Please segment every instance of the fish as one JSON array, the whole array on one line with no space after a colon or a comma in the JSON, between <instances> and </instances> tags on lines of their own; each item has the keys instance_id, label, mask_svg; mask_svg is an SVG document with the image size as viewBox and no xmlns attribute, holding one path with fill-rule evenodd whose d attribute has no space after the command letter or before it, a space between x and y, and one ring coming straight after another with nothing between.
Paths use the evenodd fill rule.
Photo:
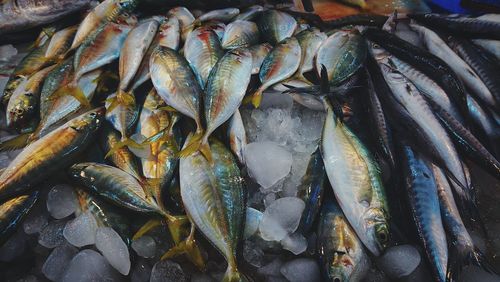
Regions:
<instances>
[{"instance_id":1,"label":"fish","mask_svg":"<svg viewBox=\"0 0 500 282\"><path fill-rule=\"evenodd\" d=\"M351 30L349 31L340 31L336 32L323 41L316 53L314 66L318 77L320 76L321 66L323 65L327 68L329 83L333 85L338 85L348 78L361 68L365 60L367 53L367 45L357 30Z\"/></svg>"},{"instance_id":2,"label":"fish","mask_svg":"<svg viewBox=\"0 0 500 282\"><path fill-rule=\"evenodd\" d=\"M295 19L287 13L271 9L262 12L257 20L257 24L261 35L264 41L274 46L281 42L285 39L292 36L294 32L297 27L297 23Z\"/></svg>"},{"instance_id":3,"label":"fish","mask_svg":"<svg viewBox=\"0 0 500 282\"><path fill-rule=\"evenodd\" d=\"M37 26L54 22L70 14L75 13L88 7L92 1L88 0L63 1L47 0L41 0L37 1L29 0L6 0L1 3L2 12L0 15L0 36L7 33L18 32Z\"/></svg>"},{"instance_id":4,"label":"fish","mask_svg":"<svg viewBox=\"0 0 500 282\"><path fill-rule=\"evenodd\" d=\"M242 235L245 212L244 193L240 172L235 157L218 141L213 138L210 143L213 160L212 166L199 151L185 158L181 158L179 166L181 195L184 206L189 217L196 225L196 226L224 257L228 263L228 267L221 281L249 281L244 275L239 272L236 259L237 246ZM191 136L185 142L189 143Z\"/></svg>"},{"instance_id":5,"label":"fish","mask_svg":"<svg viewBox=\"0 0 500 282\"><path fill-rule=\"evenodd\" d=\"M119 93L114 93L108 96L105 102L106 112L106 120L113 125L116 130L120 132L121 138L120 144L119 146L133 144L133 141L129 138L129 134L137 121L139 114L139 109L137 106L135 97L133 93L127 92L117 92ZM116 147L112 149L118 149Z\"/></svg>"},{"instance_id":6,"label":"fish","mask_svg":"<svg viewBox=\"0 0 500 282\"><path fill-rule=\"evenodd\" d=\"M305 173L300 182L298 189L298 197L304 201L305 207L298 227L305 235L312 229L314 221L315 221L321 209L322 204L324 201L324 184L326 177L325 169L320 150L317 148L315 152L312 153Z\"/></svg>"},{"instance_id":7,"label":"fish","mask_svg":"<svg viewBox=\"0 0 500 282\"><path fill-rule=\"evenodd\" d=\"M70 120L43 137L32 143L22 150L7 167L5 171L0 175L0 198L5 199L29 190L34 186L51 176L62 168L75 161L75 156L82 152L93 139L102 122L104 113L102 108L97 108L82 114Z\"/></svg>"},{"instance_id":8,"label":"fish","mask_svg":"<svg viewBox=\"0 0 500 282\"><path fill-rule=\"evenodd\" d=\"M356 14L354 15L350 15L328 21L324 21L324 25L330 29L337 29L350 26L369 26L382 27L389 17L381 15L365 14Z\"/></svg>"},{"instance_id":9,"label":"fish","mask_svg":"<svg viewBox=\"0 0 500 282\"><path fill-rule=\"evenodd\" d=\"M413 30L417 31L423 40L425 46L430 52L443 60L445 60L450 67L471 91L479 98L489 105L495 108L498 106L495 98L488 88L472 68L465 62L448 46L444 40L439 37L435 32L423 26L414 24L410 24L410 26Z\"/></svg>"},{"instance_id":10,"label":"fish","mask_svg":"<svg viewBox=\"0 0 500 282\"><path fill-rule=\"evenodd\" d=\"M175 51L167 47L158 46L153 52L150 59L150 70L152 82L157 92L167 104L186 116L194 120L197 127L196 132L199 134L204 131L201 123L200 108L202 93L202 89L195 76L186 59Z\"/></svg>"},{"instance_id":11,"label":"fish","mask_svg":"<svg viewBox=\"0 0 500 282\"><path fill-rule=\"evenodd\" d=\"M292 76L297 70L299 68L301 55L301 49L298 40L293 36L282 41L271 50L264 59L260 68L259 77L261 84L257 90L251 95L251 101L254 107L258 108L262 99L262 95L265 90L272 85L282 81Z\"/></svg>"},{"instance_id":12,"label":"fish","mask_svg":"<svg viewBox=\"0 0 500 282\"><path fill-rule=\"evenodd\" d=\"M232 22L226 26L225 31L221 43L222 48L227 49L232 49L242 47L249 47L258 43L260 34L257 25L253 22L241 20L237 20Z\"/></svg>"},{"instance_id":13,"label":"fish","mask_svg":"<svg viewBox=\"0 0 500 282\"><path fill-rule=\"evenodd\" d=\"M249 51L251 52L252 56L252 74L257 74L260 72L260 68L262 64L262 63L267 55L273 48L270 44L266 43L261 43L263 44L260 44L249 47Z\"/></svg>"},{"instance_id":14,"label":"fish","mask_svg":"<svg viewBox=\"0 0 500 282\"><path fill-rule=\"evenodd\" d=\"M248 49L244 48L238 48L229 51L219 60L212 70L208 78L207 85L203 95L204 107L204 115L206 123L206 128L202 136L193 136L192 143L185 145L185 149L180 152L180 156L184 157L199 149L206 158L211 162L211 155L208 140L209 136L220 126L230 118L239 107L245 94L250 81L252 66L252 56Z\"/></svg>"},{"instance_id":15,"label":"fish","mask_svg":"<svg viewBox=\"0 0 500 282\"><path fill-rule=\"evenodd\" d=\"M338 204L332 199L325 199L321 209L321 213L319 217L317 246L318 254L321 268L325 281L357 281L365 277L370 265L370 260L364 248L362 243L349 223Z\"/></svg>"},{"instance_id":16,"label":"fish","mask_svg":"<svg viewBox=\"0 0 500 282\"><path fill-rule=\"evenodd\" d=\"M226 8L222 9L212 10L211 11L204 13L200 16L194 21L194 25L196 25L207 22L212 21L228 22L240 13L240 10L237 8Z\"/></svg>"},{"instance_id":17,"label":"fish","mask_svg":"<svg viewBox=\"0 0 500 282\"><path fill-rule=\"evenodd\" d=\"M326 119L323 129L320 148L327 176L330 182L337 201L344 212L345 216L362 242L373 255L378 256L384 251L390 239L389 228L390 217L384 189L382 183L379 169L367 149L350 129L335 116L333 108L327 103L327 112Z\"/></svg>"},{"instance_id":18,"label":"fish","mask_svg":"<svg viewBox=\"0 0 500 282\"><path fill-rule=\"evenodd\" d=\"M264 11L264 7L263 7L259 5L253 5L249 7L243 12L241 12L235 17L234 17L233 21L251 21L263 11Z\"/></svg>"},{"instance_id":19,"label":"fish","mask_svg":"<svg viewBox=\"0 0 500 282\"><path fill-rule=\"evenodd\" d=\"M45 56L48 60L56 63L60 61L62 56L68 51L77 31L77 26L70 26L60 30L54 33L50 40Z\"/></svg>"},{"instance_id":20,"label":"fish","mask_svg":"<svg viewBox=\"0 0 500 282\"><path fill-rule=\"evenodd\" d=\"M492 152L495 152L495 143L496 145L495 139L500 137L499 129L500 123L496 122L490 113L476 100L470 95L468 95L467 100L472 122L478 127L479 131L483 133L487 136Z\"/></svg>"},{"instance_id":21,"label":"fish","mask_svg":"<svg viewBox=\"0 0 500 282\"><path fill-rule=\"evenodd\" d=\"M437 189L442 221L446 232L452 242L449 257L446 276L447 281L457 279L461 271L463 265L474 264L482 268L491 273L493 269L486 259L482 252L476 247L460 216L458 209L454 200L452 190L444 172L436 165L432 165L432 170Z\"/></svg>"},{"instance_id":22,"label":"fish","mask_svg":"<svg viewBox=\"0 0 500 282\"><path fill-rule=\"evenodd\" d=\"M443 29L448 32L464 37L500 40L500 22L491 21L477 18L458 16L447 16L431 13L427 13L425 14L409 14L408 16L416 21L425 25Z\"/></svg>"},{"instance_id":23,"label":"fish","mask_svg":"<svg viewBox=\"0 0 500 282\"><path fill-rule=\"evenodd\" d=\"M447 281L447 268L449 257L447 246L447 241L440 210L440 206L438 196L438 189L430 165L418 154L410 147L406 145L401 145L401 152L402 164L404 175L404 183L408 194L410 209L412 216L417 228L419 238L424 249L434 277L436 281L442 282Z\"/></svg>"},{"instance_id":24,"label":"fish","mask_svg":"<svg viewBox=\"0 0 500 282\"><path fill-rule=\"evenodd\" d=\"M245 148L248 143L245 127L239 109L236 110L228 122L227 136L229 141L231 151L232 151L239 161L240 164L245 164L244 153Z\"/></svg>"},{"instance_id":25,"label":"fish","mask_svg":"<svg viewBox=\"0 0 500 282\"><path fill-rule=\"evenodd\" d=\"M195 74L202 89L204 89L210 72L217 62L224 54L224 52L220 42L216 34L213 30L201 27L194 30L187 36L184 48L184 55L191 66Z\"/></svg>"},{"instance_id":26,"label":"fish","mask_svg":"<svg viewBox=\"0 0 500 282\"><path fill-rule=\"evenodd\" d=\"M0 246L2 246L13 233L14 233L18 226L23 220L37 201L40 195L39 191L34 191L29 194L14 197L0 204Z\"/></svg>"},{"instance_id":27,"label":"fish","mask_svg":"<svg viewBox=\"0 0 500 282\"><path fill-rule=\"evenodd\" d=\"M181 40L183 43L186 39L188 34L192 31L194 26L193 23L195 20L195 18L191 12L185 7L176 7L171 9L170 9L167 14L168 19L169 18L177 18L179 22L181 36Z\"/></svg>"},{"instance_id":28,"label":"fish","mask_svg":"<svg viewBox=\"0 0 500 282\"><path fill-rule=\"evenodd\" d=\"M484 49L498 60L500 60L500 40L477 39L472 39L472 42L476 45Z\"/></svg>"},{"instance_id":29,"label":"fish","mask_svg":"<svg viewBox=\"0 0 500 282\"><path fill-rule=\"evenodd\" d=\"M301 59L299 67L296 73L292 79L297 79L308 82L308 80L302 75L306 72L313 70L314 64L314 59L317 53L320 46L327 38L326 34L322 32L315 28L305 29L307 30L302 31L295 36L297 39L301 47Z\"/></svg>"}]
</instances>

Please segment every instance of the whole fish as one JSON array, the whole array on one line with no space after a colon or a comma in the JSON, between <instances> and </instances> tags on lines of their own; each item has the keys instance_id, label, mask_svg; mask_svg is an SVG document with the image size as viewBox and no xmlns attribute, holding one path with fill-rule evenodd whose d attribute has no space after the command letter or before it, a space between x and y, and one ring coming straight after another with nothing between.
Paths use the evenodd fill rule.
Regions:
<instances>
[{"instance_id":1,"label":"whole fish","mask_svg":"<svg viewBox=\"0 0 500 282\"><path fill-rule=\"evenodd\" d=\"M299 42L301 49L301 61L298 69L294 77L300 79L304 81L309 81L302 74L312 70L314 66L314 58L316 55L320 46L327 38L326 34L322 32L315 28L303 30L295 36Z\"/></svg>"},{"instance_id":2,"label":"whole fish","mask_svg":"<svg viewBox=\"0 0 500 282\"><path fill-rule=\"evenodd\" d=\"M74 161L74 157L84 150L96 134L97 129L100 127L104 115L103 108L99 108L85 113L69 121L43 137L27 146L7 167L5 171L0 175L0 198L4 199L20 193L29 189L42 181Z\"/></svg>"},{"instance_id":3,"label":"whole fish","mask_svg":"<svg viewBox=\"0 0 500 282\"><path fill-rule=\"evenodd\" d=\"M227 134L228 136L230 147L233 153L238 159L241 164L245 164L244 155L244 151L245 147L248 143L245 128L239 109L236 109L233 115L229 121Z\"/></svg>"},{"instance_id":4,"label":"whole fish","mask_svg":"<svg viewBox=\"0 0 500 282\"><path fill-rule=\"evenodd\" d=\"M259 77L261 84L259 88L254 93L251 98L253 106L259 107L262 97L263 92L269 87L290 77L296 72L300 64L301 53L301 49L297 39L293 37L284 40L277 44L268 55L267 55L262 63L259 73Z\"/></svg>"},{"instance_id":5,"label":"whole fish","mask_svg":"<svg viewBox=\"0 0 500 282\"><path fill-rule=\"evenodd\" d=\"M227 25L222 39L221 44L222 48L227 49L232 49L240 47L249 47L258 43L259 41L259 31L257 25L253 22L241 20L236 20Z\"/></svg>"},{"instance_id":6,"label":"whole fish","mask_svg":"<svg viewBox=\"0 0 500 282\"><path fill-rule=\"evenodd\" d=\"M221 125L229 119L239 107L242 101L250 81L252 66L252 60L251 53L245 48L238 48L229 51L219 60L212 70L208 79L203 100L205 113L206 129L202 136L196 136L192 138L193 143L186 145L186 150L181 151L181 156L185 156L190 154L195 150L199 149L211 162L210 151L208 141L209 136Z\"/></svg>"},{"instance_id":7,"label":"whole fish","mask_svg":"<svg viewBox=\"0 0 500 282\"><path fill-rule=\"evenodd\" d=\"M423 40L425 46L430 52L443 60L445 60L450 67L464 83L469 88L470 88L475 95L489 105L495 108L497 105L495 98L488 88L481 79L467 63L462 60L446 43L443 39L442 39L433 31L423 26L415 24L410 24L410 26L413 30L417 31Z\"/></svg>"},{"instance_id":8,"label":"whole fish","mask_svg":"<svg viewBox=\"0 0 500 282\"><path fill-rule=\"evenodd\" d=\"M157 92L168 105L171 106L181 113L193 119L196 123L197 129L197 133L201 133L203 130L200 118L200 103L202 92L201 88L193 72L185 58L180 55L175 51L167 47L158 46L153 52L150 59L150 67L151 79Z\"/></svg>"},{"instance_id":9,"label":"whole fish","mask_svg":"<svg viewBox=\"0 0 500 282\"><path fill-rule=\"evenodd\" d=\"M265 11L261 13L257 21L258 26L261 34L264 40L272 45L276 45L277 44L286 38L291 37L297 27L297 23L295 19L287 13L275 10L270 9Z\"/></svg>"},{"instance_id":10,"label":"whole fish","mask_svg":"<svg viewBox=\"0 0 500 282\"><path fill-rule=\"evenodd\" d=\"M237 15L233 20L234 21L239 21L237 20L244 21L250 21L254 19L260 12L264 11L264 7L263 7L259 5L255 5L248 7L245 11Z\"/></svg>"},{"instance_id":11,"label":"whole fish","mask_svg":"<svg viewBox=\"0 0 500 282\"><path fill-rule=\"evenodd\" d=\"M369 269L370 261L362 243L349 223L337 203L334 200L328 199L323 203L319 219L317 246L319 257L324 279L327 281L357 281L362 279Z\"/></svg>"},{"instance_id":12,"label":"whole fish","mask_svg":"<svg viewBox=\"0 0 500 282\"><path fill-rule=\"evenodd\" d=\"M210 72L217 62L224 54L223 50L217 35L213 30L200 27L191 32L186 39L184 47L184 55L194 71L202 89L204 89Z\"/></svg>"},{"instance_id":13,"label":"whole fish","mask_svg":"<svg viewBox=\"0 0 500 282\"><path fill-rule=\"evenodd\" d=\"M303 211L299 228L305 235L310 231L317 216L321 209L322 203L323 201L324 183L326 176L325 170L320 150L318 148L311 156L305 173L301 180L300 186L298 188L298 197L302 199L305 203L305 207Z\"/></svg>"},{"instance_id":14,"label":"whole fish","mask_svg":"<svg viewBox=\"0 0 500 282\"><path fill-rule=\"evenodd\" d=\"M228 266L222 281L248 281L246 277L240 273L237 266L236 255L237 246L242 234L245 213L244 192L240 172L236 160L223 144L213 139L211 146L213 161L213 166L198 152L180 160L180 183L182 200L188 215L198 228L226 259ZM190 141L188 136L186 143Z\"/></svg>"},{"instance_id":15,"label":"whole fish","mask_svg":"<svg viewBox=\"0 0 500 282\"><path fill-rule=\"evenodd\" d=\"M195 21L195 17L192 14L187 8L183 7L175 7L168 11L167 16L170 20L170 18L174 18L178 19L180 28L180 33L182 41L186 40L188 34L192 31L193 27L193 22Z\"/></svg>"},{"instance_id":16,"label":"whole fish","mask_svg":"<svg viewBox=\"0 0 500 282\"><path fill-rule=\"evenodd\" d=\"M77 0L73 1L65 0L64 1L58 0L40 0L36 1L32 0L6 0L1 2L0 25L0 35L12 32L16 32L40 25L50 23L72 13L82 10L90 5L91 1L89 0Z\"/></svg>"},{"instance_id":17,"label":"whole fish","mask_svg":"<svg viewBox=\"0 0 500 282\"><path fill-rule=\"evenodd\" d=\"M326 173L333 189L336 199L359 238L368 249L376 256L380 255L386 247L390 237L389 232L389 216L385 193L380 176L380 172L366 147L360 141L345 124L338 120L333 111L332 107L328 105L326 119L323 129L321 145L321 153L323 157Z\"/></svg>"},{"instance_id":18,"label":"whole fish","mask_svg":"<svg viewBox=\"0 0 500 282\"><path fill-rule=\"evenodd\" d=\"M0 204L0 247L4 244L9 237L16 229L21 222L31 209L36 202L39 196L39 191L35 191L28 195L24 195L12 198Z\"/></svg>"},{"instance_id":19,"label":"whole fish","mask_svg":"<svg viewBox=\"0 0 500 282\"><path fill-rule=\"evenodd\" d=\"M357 30L352 30L348 31L340 31L336 32L323 41L317 52L315 59L315 69L319 78L322 65L326 67L330 84L334 85L338 85L348 78L361 68L365 60L367 52L367 47L365 42Z\"/></svg>"},{"instance_id":20,"label":"whole fish","mask_svg":"<svg viewBox=\"0 0 500 282\"><path fill-rule=\"evenodd\" d=\"M70 48L73 50L77 48L85 41L90 37L91 37L94 32L107 23L116 21L119 17L127 13L132 11L136 6L139 2L136 0L105 0L98 5L91 11L87 15L80 24Z\"/></svg>"},{"instance_id":21,"label":"whole fish","mask_svg":"<svg viewBox=\"0 0 500 282\"><path fill-rule=\"evenodd\" d=\"M403 145L401 149L405 184L408 194L411 213L417 228L418 234L426 254L436 281L445 282L447 273L448 257L448 252L446 234L443 227L438 196L438 189L431 169L427 163L408 146Z\"/></svg>"},{"instance_id":22,"label":"whole fish","mask_svg":"<svg viewBox=\"0 0 500 282\"><path fill-rule=\"evenodd\" d=\"M265 58L268 54L273 48L270 44L266 43L261 43L263 44L260 44L249 47L249 51L251 52L252 56L252 74L257 74L260 72L260 68Z\"/></svg>"}]
</instances>

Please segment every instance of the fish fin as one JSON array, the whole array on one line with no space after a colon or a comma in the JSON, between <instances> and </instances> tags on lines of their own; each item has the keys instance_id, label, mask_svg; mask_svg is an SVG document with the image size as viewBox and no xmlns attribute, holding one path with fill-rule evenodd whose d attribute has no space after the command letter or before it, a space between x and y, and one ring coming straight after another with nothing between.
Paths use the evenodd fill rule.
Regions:
<instances>
[{"instance_id":1,"label":"fish fin","mask_svg":"<svg viewBox=\"0 0 500 282\"><path fill-rule=\"evenodd\" d=\"M224 282L243 282L250 281L246 276L239 272L239 271L236 266L232 266L228 265L228 266L224 275L224 276L221 281Z\"/></svg>"},{"instance_id":2,"label":"fish fin","mask_svg":"<svg viewBox=\"0 0 500 282\"><path fill-rule=\"evenodd\" d=\"M185 254L186 256L199 270L204 271L206 268L206 263L201 251L200 246L198 245L194 236L195 230L195 225L191 222L190 232L186 239L175 246L169 250L163 255L162 254L161 260L172 258L179 255Z\"/></svg>"},{"instance_id":3,"label":"fish fin","mask_svg":"<svg viewBox=\"0 0 500 282\"><path fill-rule=\"evenodd\" d=\"M478 248L474 246L470 246L463 248L459 245L455 245L450 251L446 275L446 281L458 281L458 279L463 267L464 266L473 264L481 268L486 272L498 275L498 271L489 263L482 252Z\"/></svg>"},{"instance_id":4,"label":"fish fin","mask_svg":"<svg viewBox=\"0 0 500 282\"><path fill-rule=\"evenodd\" d=\"M50 95L48 99L50 100L54 100L60 97L67 96L71 96L77 100L82 106L89 108L91 107L90 103L88 99L79 87L71 83L62 87L57 90L51 95Z\"/></svg>"},{"instance_id":5,"label":"fish fin","mask_svg":"<svg viewBox=\"0 0 500 282\"><path fill-rule=\"evenodd\" d=\"M252 105L256 108L259 108L262 100L262 93L263 95L261 88L259 88L252 96L251 101Z\"/></svg>"},{"instance_id":6,"label":"fish fin","mask_svg":"<svg viewBox=\"0 0 500 282\"><path fill-rule=\"evenodd\" d=\"M17 136L7 140L0 142L0 152L11 151L26 147L30 141L31 133L24 133Z\"/></svg>"},{"instance_id":7,"label":"fish fin","mask_svg":"<svg viewBox=\"0 0 500 282\"><path fill-rule=\"evenodd\" d=\"M143 146L150 145L142 143L140 144L131 139L127 138L123 140L119 142L118 142L109 150L105 156L105 159L110 157L112 155L118 150L126 146L128 146L138 148L142 148Z\"/></svg>"},{"instance_id":8,"label":"fish fin","mask_svg":"<svg viewBox=\"0 0 500 282\"><path fill-rule=\"evenodd\" d=\"M162 220L157 218L155 218L147 221L144 225L140 227L138 231L133 235L132 240L135 240L142 237L143 236L151 230L161 225L162 225Z\"/></svg>"},{"instance_id":9,"label":"fish fin","mask_svg":"<svg viewBox=\"0 0 500 282\"><path fill-rule=\"evenodd\" d=\"M193 136L189 141L189 143L185 145L183 149L179 152L179 157L183 158L187 157L191 155L195 152L198 151L201 145L202 140L203 136L203 133L197 133L193 135Z\"/></svg>"},{"instance_id":10,"label":"fish fin","mask_svg":"<svg viewBox=\"0 0 500 282\"><path fill-rule=\"evenodd\" d=\"M177 113L178 111L174 108L171 106L170 106L166 105L168 106L157 107L156 109L158 110L170 112Z\"/></svg>"},{"instance_id":11,"label":"fish fin","mask_svg":"<svg viewBox=\"0 0 500 282\"><path fill-rule=\"evenodd\" d=\"M211 165L214 163L210 147L207 138L203 138L200 144L200 148L199 149L202 154L205 158Z\"/></svg>"},{"instance_id":12,"label":"fish fin","mask_svg":"<svg viewBox=\"0 0 500 282\"><path fill-rule=\"evenodd\" d=\"M188 219L186 215L176 216L172 215L167 212L164 212L164 216L167 222L168 228L174 242L177 244L181 241L181 239L183 231L181 227L190 221Z\"/></svg>"},{"instance_id":13,"label":"fish fin","mask_svg":"<svg viewBox=\"0 0 500 282\"><path fill-rule=\"evenodd\" d=\"M329 83L328 74L326 67L323 63L321 66L320 77L320 90L321 94L325 94L330 92L330 87Z\"/></svg>"}]
</instances>

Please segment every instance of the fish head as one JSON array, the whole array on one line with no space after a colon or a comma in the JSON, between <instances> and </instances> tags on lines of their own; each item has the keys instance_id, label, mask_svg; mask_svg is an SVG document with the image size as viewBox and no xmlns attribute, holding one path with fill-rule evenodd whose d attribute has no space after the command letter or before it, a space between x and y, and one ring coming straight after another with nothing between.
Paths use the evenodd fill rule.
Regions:
<instances>
[{"instance_id":1,"label":"fish head","mask_svg":"<svg viewBox=\"0 0 500 282\"><path fill-rule=\"evenodd\" d=\"M36 98L34 94L30 91L26 91L25 93L15 100L13 104L9 104L7 108L8 113L6 117L7 127L16 127L23 128L31 119L34 115L36 110L35 104Z\"/></svg>"},{"instance_id":2,"label":"fish head","mask_svg":"<svg viewBox=\"0 0 500 282\"><path fill-rule=\"evenodd\" d=\"M70 127L76 131L82 133L91 133L96 131L100 127L103 122L105 111L104 107L100 107L89 111L70 121Z\"/></svg>"},{"instance_id":3,"label":"fish head","mask_svg":"<svg viewBox=\"0 0 500 282\"><path fill-rule=\"evenodd\" d=\"M336 233L335 237L337 238L336 242L336 246L331 255L331 259L326 269L329 281L342 282L351 281L351 277L356 268L356 261L354 257L355 250L360 248L360 245L355 242L357 242L356 238L351 238L354 234L345 232L345 230L349 228L345 219L343 216L335 216L333 226L335 226L334 231Z\"/></svg>"},{"instance_id":4,"label":"fish head","mask_svg":"<svg viewBox=\"0 0 500 282\"><path fill-rule=\"evenodd\" d=\"M73 165L68 169L69 176L73 178L73 179L84 180L88 178L87 174L86 173L86 169L92 164L90 163L77 163Z\"/></svg>"},{"instance_id":5,"label":"fish head","mask_svg":"<svg viewBox=\"0 0 500 282\"><path fill-rule=\"evenodd\" d=\"M138 3L138 1L136 0L119 0L118 4L122 10L122 11L126 12L130 12L134 10Z\"/></svg>"},{"instance_id":6,"label":"fish head","mask_svg":"<svg viewBox=\"0 0 500 282\"><path fill-rule=\"evenodd\" d=\"M367 231L367 234L373 234L374 236L371 248L367 246L375 255L382 252L387 246L389 242L390 238L389 228L388 226L386 214L382 209L378 208L370 208L366 214L365 227Z\"/></svg>"}]
</instances>

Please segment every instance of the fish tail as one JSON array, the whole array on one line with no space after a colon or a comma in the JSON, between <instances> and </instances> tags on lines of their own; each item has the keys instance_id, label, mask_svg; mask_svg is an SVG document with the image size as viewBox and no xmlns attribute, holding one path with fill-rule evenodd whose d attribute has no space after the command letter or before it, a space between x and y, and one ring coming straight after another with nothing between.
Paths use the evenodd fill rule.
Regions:
<instances>
[{"instance_id":1,"label":"fish tail","mask_svg":"<svg viewBox=\"0 0 500 282\"><path fill-rule=\"evenodd\" d=\"M484 255L477 247L473 246L465 246L457 244L450 252L447 269L446 278L447 281L458 281L459 276L464 266L473 264L481 268L487 272L495 274L498 274L497 270L489 263Z\"/></svg>"},{"instance_id":2,"label":"fish tail","mask_svg":"<svg viewBox=\"0 0 500 282\"><path fill-rule=\"evenodd\" d=\"M208 140L208 136L206 133L205 135L201 140L200 147L199 149L202 154L210 164L213 164L213 160L211 151Z\"/></svg>"},{"instance_id":3,"label":"fish tail","mask_svg":"<svg viewBox=\"0 0 500 282\"><path fill-rule=\"evenodd\" d=\"M88 99L84 94L82 90L75 84L77 83L71 83L62 87L57 90L51 95L50 95L48 99L50 100L54 100L60 97L67 96L71 96L77 100L81 105L87 108L91 107L90 103Z\"/></svg>"},{"instance_id":4,"label":"fish tail","mask_svg":"<svg viewBox=\"0 0 500 282\"><path fill-rule=\"evenodd\" d=\"M142 148L143 146L150 145L142 143L140 144L131 139L127 138L124 138L122 141L118 142L109 150L105 156L105 158L108 158L115 153L120 149L126 146L129 147Z\"/></svg>"},{"instance_id":5,"label":"fish tail","mask_svg":"<svg viewBox=\"0 0 500 282\"><path fill-rule=\"evenodd\" d=\"M132 240L136 240L140 238L146 234L151 230L157 227L158 226L162 225L162 221L159 219L155 218L147 221L144 225L140 227L138 231L133 235Z\"/></svg>"},{"instance_id":6,"label":"fish tail","mask_svg":"<svg viewBox=\"0 0 500 282\"><path fill-rule=\"evenodd\" d=\"M264 89L261 85L252 95L248 96L247 96L243 99L242 104L246 105L250 103L252 103L255 108L257 108L260 106L262 98L262 94L264 90Z\"/></svg>"},{"instance_id":7,"label":"fish tail","mask_svg":"<svg viewBox=\"0 0 500 282\"><path fill-rule=\"evenodd\" d=\"M31 138L31 133L24 133L17 136L7 140L0 142L0 152L11 151L23 148L29 144Z\"/></svg>"},{"instance_id":8,"label":"fish tail","mask_svg":"<svg viewBox=\"0 0 500 282\"><path fill-rule=\"evenodd\" d=\"M246 276L239 272L238 268L234 265L235 266L231 266L231 264L229 264L223 277L222 282L245 282L250 280L246 277Z\"/></svg>"},{"instance_id":9,"label":"fish tail","mask_svg":"<svg viewBox=\"0 0 500 282\"><path fill-rule=\"evenodd\" d=\"M189 141L179 153L179 157L184 158L189 156L199 150L202 142L203 136L203 132L201 132L194 134L189 140Z\"/></svg>"}]
</instances>

